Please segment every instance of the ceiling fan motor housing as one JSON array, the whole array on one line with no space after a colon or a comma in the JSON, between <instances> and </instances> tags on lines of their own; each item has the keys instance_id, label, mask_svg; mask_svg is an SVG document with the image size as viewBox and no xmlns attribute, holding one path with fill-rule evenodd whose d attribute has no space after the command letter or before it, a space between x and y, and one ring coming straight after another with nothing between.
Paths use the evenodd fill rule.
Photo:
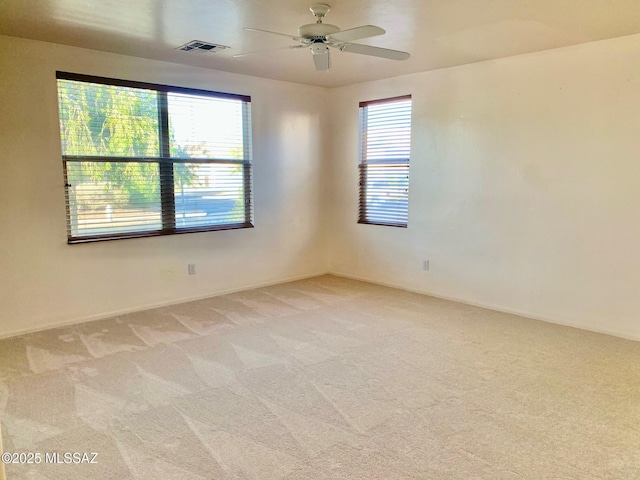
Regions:
<instances>
[{"instance_id":1,"label":"ceiling fan motor housing","mask_svg":"<svg viewBox=\"0 0 640 480\"><path fill-rule=\"evenodd\" d=\"M329 35L334 34L340 31L339 27L330 24L318 23L304 25L298 29L299 36L306 39L315 40L324 40Z\"/></svg>"}]
</instances>

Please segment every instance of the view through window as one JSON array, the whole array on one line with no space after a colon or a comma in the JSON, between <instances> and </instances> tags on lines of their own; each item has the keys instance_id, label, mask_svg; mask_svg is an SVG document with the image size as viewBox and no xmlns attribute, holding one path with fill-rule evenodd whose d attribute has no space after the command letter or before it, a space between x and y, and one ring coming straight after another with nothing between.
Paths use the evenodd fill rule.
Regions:
<instances>
[{"instance_id":1,"label":"view through window","mask_svg":"<svg viewBox=\"0 0 640 480\"><path fill-rule=\"evenodd\" d=\"M408 198L411 137L411 96L406 96L360 103L360 152L359 175L359 223L406 227L408 222Z\"/></svg>"},{"instance_id":2,"label":"view through window","mask_svg":"<svg viewBox=\"0 0 640 480\"><path fill-rule=\"evenodd\" d=\"M58 72L59 115L66 186L68 237L69 243L247 227L252 227L251 183L250 98L245 96L99 78Z\"/></svg>"}]
</instances>

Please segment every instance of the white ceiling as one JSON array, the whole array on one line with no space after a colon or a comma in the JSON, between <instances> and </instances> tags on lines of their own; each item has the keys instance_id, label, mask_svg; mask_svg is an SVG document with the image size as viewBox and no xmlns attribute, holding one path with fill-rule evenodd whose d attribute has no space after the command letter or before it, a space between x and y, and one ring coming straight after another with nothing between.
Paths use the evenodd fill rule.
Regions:
<instances>
[{"instance_id":1,"label":"white ceiling","mask_svg":"<svg viewBox=\"0 0 640 480\"><path fill-rule=\"evenodd\" d=\"M308 7L318 0L0 0L0 34L22 37L263 77L321 86L338 86L537 51L631 34L640 33L640 0L324 0L333 7L324 22L346 29L369 23L386 29L386 35L364 40L359 43L411 52L411 59L399 62L332 50L332 68L330 72L316 72L309 50L275 50L261 55L233 58L233 54L292 45L286 38L244 31L242 27L254 27L296 35L298 26L315 21ZM217 53L205 55L175 51L176 47L194 39L227 45L232 48Z\"/></svg>"}]
</instances>

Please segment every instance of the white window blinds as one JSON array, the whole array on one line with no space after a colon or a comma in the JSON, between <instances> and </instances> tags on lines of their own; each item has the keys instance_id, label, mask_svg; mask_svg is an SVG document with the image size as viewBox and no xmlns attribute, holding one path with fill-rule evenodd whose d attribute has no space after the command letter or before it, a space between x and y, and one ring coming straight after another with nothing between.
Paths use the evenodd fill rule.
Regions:
<instances>
[{"instance_id":1,"label":"white window blinds","mask_svg":"<svg viewBox=\"0 0 640 480\"><path fill-rule=\"evenodd\" d=\"M248 227L252 227L250 98L245 96L99 78L58 72L59 111L67 208L67 227L69 243Z\"/></svg>"},{"instance_id":2,"label":"white window blinds","mask_svg":"<svg viewBox=\"0 0 640 480\"><path fill-rule=\"evenodd\" d=\"M406 227L408 220L408 197L411 132L411 96L393 98L360 103L360 152L359 175L359 223Z\"/></svg>"}]
</instances>

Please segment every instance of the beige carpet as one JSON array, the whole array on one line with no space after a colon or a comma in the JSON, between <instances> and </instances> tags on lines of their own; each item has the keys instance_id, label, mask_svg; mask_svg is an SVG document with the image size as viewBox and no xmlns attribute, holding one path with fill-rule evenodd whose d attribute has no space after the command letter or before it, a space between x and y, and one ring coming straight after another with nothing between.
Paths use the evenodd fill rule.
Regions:
<instances>
[{"instance_id":1,"label":"beige carpet","mask_svg":"<svg viewBox=\"0 0 640 480\"><path fill-rule=\"evenodd\" d=\"M146 479L292 479L640 479L640 344L337 277L324 276L0 341L0 412L6 452L98 452L96 465L6 465L7 479Z\"/></svg>"}]
</instances>

